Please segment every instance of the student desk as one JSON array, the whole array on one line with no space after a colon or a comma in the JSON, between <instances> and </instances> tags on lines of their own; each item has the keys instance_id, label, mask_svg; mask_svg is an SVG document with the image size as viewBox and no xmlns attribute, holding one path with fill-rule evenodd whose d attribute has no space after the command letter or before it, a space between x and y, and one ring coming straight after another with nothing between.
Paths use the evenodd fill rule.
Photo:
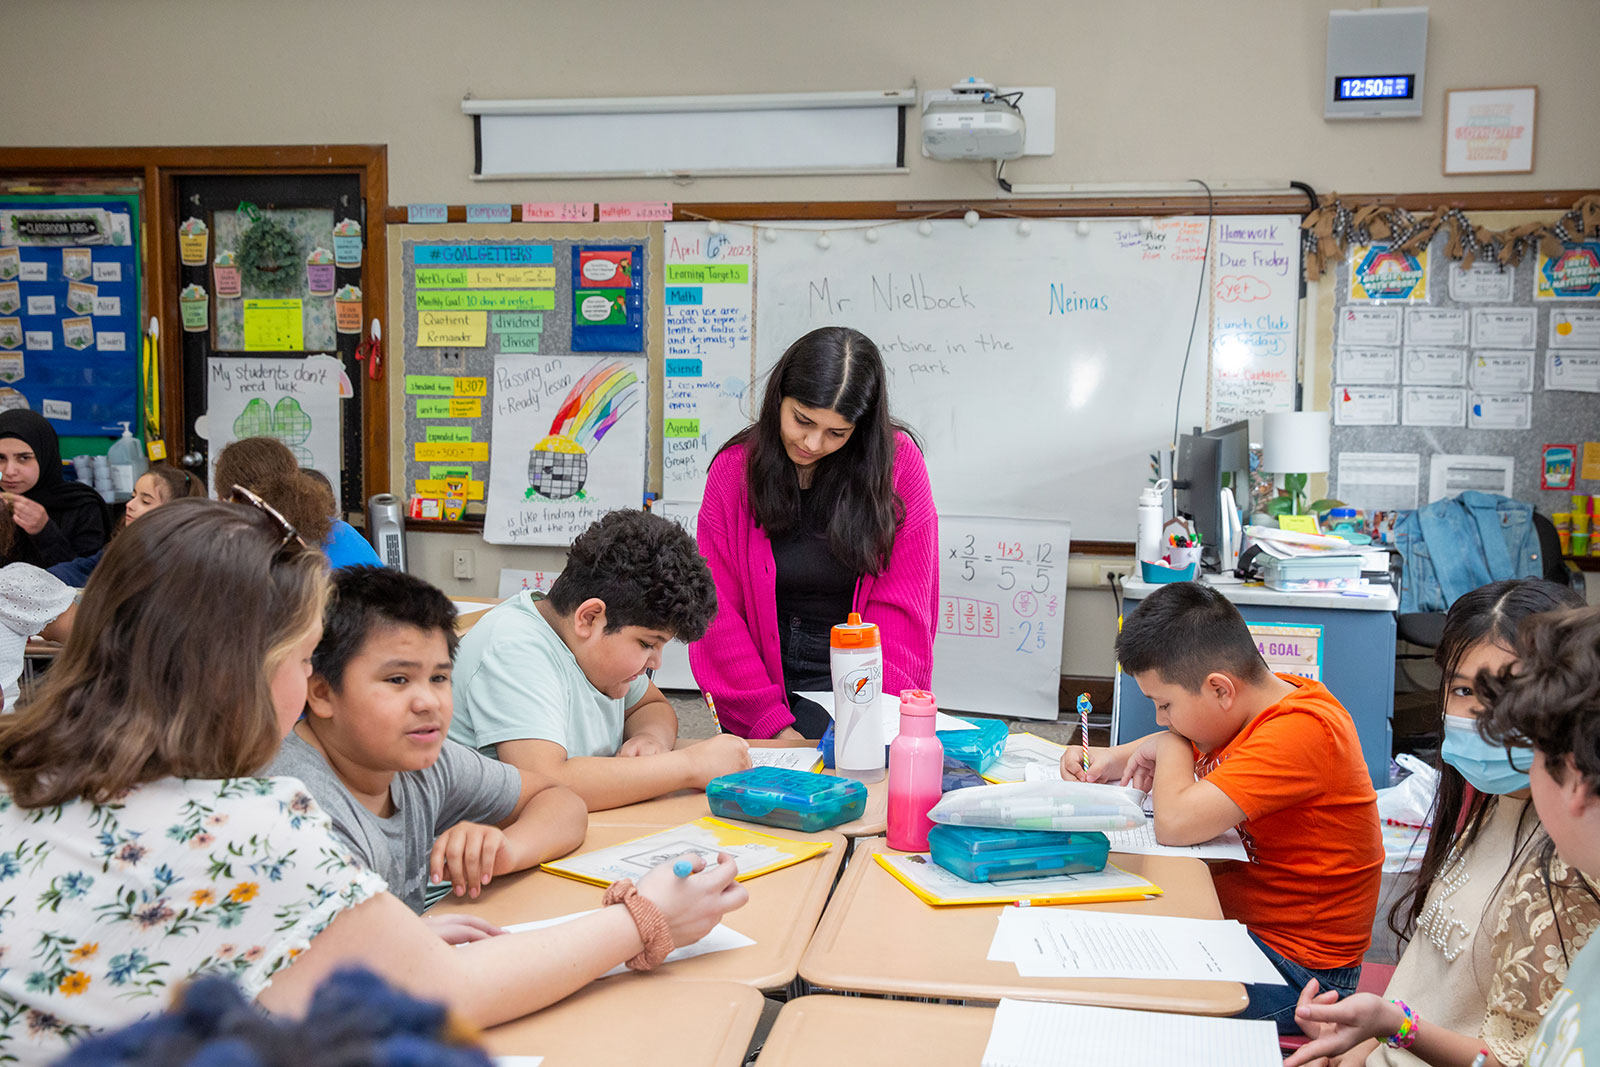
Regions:
<instances>
[{"instance_id":1,"label":"student desk","mask_svg":"<svg viewBox=\"0 0 1600 1067\"><path fill-rule=\"evenodd\" d=\"M611 810L590 813L590 825L619 820L624 822L649 823L658 826L673 826L711 815L705 792L697 790L680 790L661 797ZM887 776L877 782L867 784L867 799L863 817L829 829L851 839L881 835L886 832ZM749 741L751 748L791 748L816 747L814 741L768 740ZM787 834L785 829L749 824L755 829ZM680 739L677 746L681 748L699 739ZM835 773L824 770L825 775Z\"/></svg>"},{"instance_id":2,"label":"student desk","mask_svg":"<svg viewBox=\"0 0 1600 1067\"><path fill-rule=\"evenodd\" d=\"M934 908L918 899L872 858L874 852L887 850L884 840L857 841L855 852L813 937L799 972L807 982L824 989L949 999L995 1001L1004 997L1219 1016L1242 1012L1248 1003L1243 985L1234 982L1040 978L1019 977L1012 962L986 960L1002 904ZM1191 858L1113 854L1112 862L1161 886L1165 895L1145 901L1079 905L1096 910L1219 919L1222 913L1205 863Z\"/></svg>"},{"instance_id":3,"label":"student desk","mask_svg":"<svg viewBox=\"0 0 1600 1067\"><path fill-rule=\"evenodd\" d=\"M603 979L588 986L555 1005L485 1031L482 1042L492 1055L541 1055L547 1067L629 1067L644 1060L667 1067L740 1067L762 1011L764 999L756 989L730 982L682 982L658 975L638 977L642 980Z\"/></svg>"},{"instance_id":4,"label":"student desk","mask_svg":"<svg viewBox=\"0 0 1600 1067\"><path fill-rule=\"evenodd\" d=\"M846 850L846 840L836 833L802 834L782 830L773 832L792 837L827 841L833 846L820 855L746 882L751 898L744 908L728 913L724 924L758 942L754 945L663 965L656 974L678 979L707 979L736 982L760 990L781 990L793 980ZM535 869L495 878L477 900L449 895L432 906L435 912L472 914L502 926L594 909L600 904L604 888ZM663 824L618 821L603 823L591 821L585 841L575 852L591 851L659 831ZM626 975L605 980L620 985L654 980L656 975Z\"/></svg>"},{"instance_id":5,"label":"student desk","mask_svg":"<svg viewBox=\"0 0 1600 1067\"><path fill-rule=\"evenodd\" d=\"M483 616L486 611L500 603L501 599L464 596L451 596L451 601L459 605L475 605L482 604L482 608L474 609L459 607L455 629L458 636L463 635L473 627Z\"/></svg>"},{"instance_id":6,"label":"student desk","mask_svg":"<svg viewBox=\"0 0 1600 1067\"><path fill-rule=\"evenodd\" d=\"M991 1008L818 995L810 995L790 1000L781 1010L757 1061L757 1067L835 1067L840 1063L858 1061L890 1066L921 1067L931 1064L978 1064L987 1045L996 1009Z\"/></svg>"},{"instance_id":7,"label":"student desk","mask_svg":"<svg viewBox=\"0 0 1600 1067\"><path fill-rule=\"evenodd\" d=\"M1389 786L1395 668L1397 595L1391 588L1382 596L1368 598L1348 596L1333 592L1283 592L1252 585L1218 583L1213 587L1235 605L1250 625L1283 624L1321 628L1320 680L1351 714L1375 789ZM1153 704L1128 676L1121 679L1113 737L1117 744L1158 731ZM1124 584L1124 617L1161 586L1131 580Z\"/></svg>"}]
</instances>

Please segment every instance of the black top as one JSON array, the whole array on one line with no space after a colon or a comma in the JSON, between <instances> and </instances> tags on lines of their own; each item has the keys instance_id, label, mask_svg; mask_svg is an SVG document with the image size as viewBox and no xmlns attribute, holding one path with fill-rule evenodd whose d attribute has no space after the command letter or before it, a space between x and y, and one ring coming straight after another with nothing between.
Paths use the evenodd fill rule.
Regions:
<instances>
[{"instance_id":1,"label":"black top","mask_svg":"<svg viewBox=\"0 0 1600 1067\"><path fill-rule=\"evenodd\" d=\"M63 478L58 435L48 421L32 410L14 409L0 412L0 439L16 438L32 448L39 467L38 481L22 494L45 508L50 519L36 535L17 527L5 562L25 562L43 568L99 552L109 538L110 522L104 502L92 488L79 482L70 482Z\"/></svg>"},{"instance_id":2,"label":"black top","mask_svg":"<svg viewBox=\"0 0 1600 1067\"><path fill-rule=\"evenodd\" d=\"M845 621L852 607L858 575L833 555L828 545L825 509L813 490L801 489L801 520L797 528L771 540L776 570L776 605L780 621L796 617L810 623L819 623L829 627Z\"/></svg>"}]
</instances>

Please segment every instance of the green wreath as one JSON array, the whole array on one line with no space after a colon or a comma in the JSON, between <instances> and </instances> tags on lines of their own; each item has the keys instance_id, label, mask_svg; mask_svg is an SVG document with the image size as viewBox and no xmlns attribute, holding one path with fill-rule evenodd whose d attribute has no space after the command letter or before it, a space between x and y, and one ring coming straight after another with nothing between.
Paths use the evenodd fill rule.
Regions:
<instances>
[{"instance_id":1,"label":"green wreath","mask_svg":"<svg viewBox=\"0 0 1600 1067\"><path fill-rule=\"evenodd\" d=\"M267 294L285 294L299 291L301 278L299 243L288 229L268 216L263 216L241 234L236 252L243 285L249 291Z\"/></svg>"}]
</instances>

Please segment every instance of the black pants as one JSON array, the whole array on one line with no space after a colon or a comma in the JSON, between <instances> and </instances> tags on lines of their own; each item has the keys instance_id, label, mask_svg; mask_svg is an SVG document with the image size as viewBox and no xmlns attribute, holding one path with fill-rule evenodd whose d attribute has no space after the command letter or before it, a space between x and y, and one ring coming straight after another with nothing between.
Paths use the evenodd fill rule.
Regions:
<instances>
[{"instance_id":1,"label":"black pants","mask_svg":"<svg viewBox=\"0 0 1600 1067\"><path fill-rule=\"evenodd\" d=\"M797 694L809 691L832 691L830 656L831 624L791 616L780 618L779 631L784 681L795 729L808 739L820 739L833 719L827 709Z\"/></svg>"}]
</instances>

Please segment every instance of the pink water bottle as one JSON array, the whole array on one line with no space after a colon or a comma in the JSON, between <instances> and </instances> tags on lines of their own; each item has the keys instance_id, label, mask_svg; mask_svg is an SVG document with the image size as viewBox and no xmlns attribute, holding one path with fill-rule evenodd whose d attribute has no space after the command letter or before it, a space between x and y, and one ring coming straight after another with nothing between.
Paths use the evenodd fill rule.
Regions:
<instances>
[{"instance_id":1,"label":"pink water bottle","mask_svg":"<svg viewBox=\"0 0 1600 1067\"><path fill-rule=\"evenodd\" d=\"M893 850L919 852L929 849L928 833L933 825L927 814L940 798L943 773L943 747L935 732L936 703L932 693L918 690L908 690L901 693L899 734L890 745L888 777L887 844Z\"/></svg>"}]
</instances>

